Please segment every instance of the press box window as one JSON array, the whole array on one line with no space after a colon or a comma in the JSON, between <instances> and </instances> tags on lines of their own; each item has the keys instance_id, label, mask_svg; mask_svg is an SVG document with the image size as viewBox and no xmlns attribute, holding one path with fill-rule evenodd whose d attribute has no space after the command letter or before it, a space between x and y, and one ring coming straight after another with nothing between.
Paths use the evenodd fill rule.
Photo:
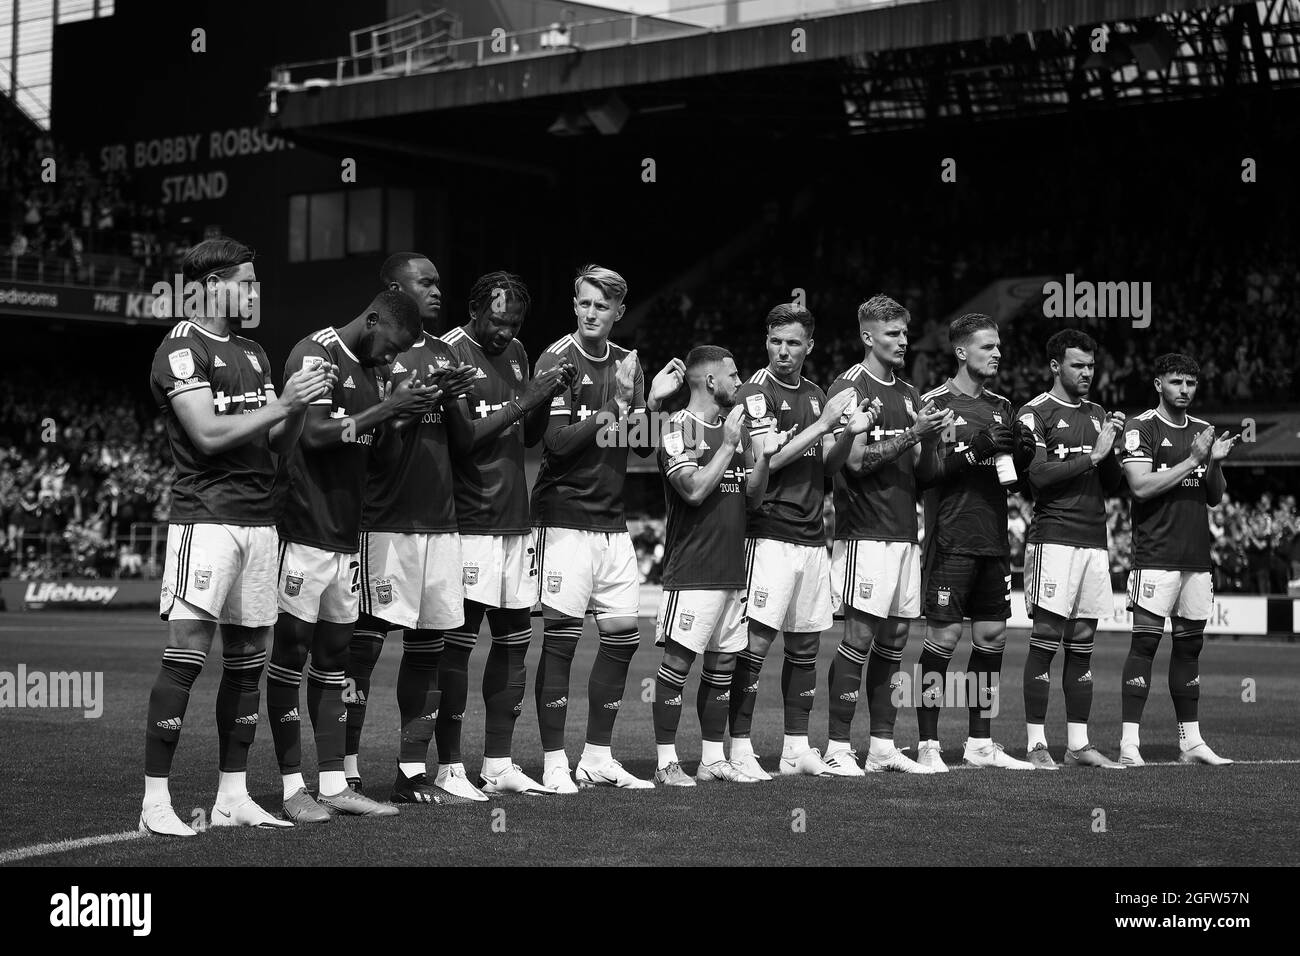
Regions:
<instances>
[{"instance_id":1,"label":"press box window","mask_svg":"<svg viewBox=\"0 0 1300 956\"><path fill-rule=\"evenodd\" d=\"M412 192L404 189L387 190L373 188L298 195L289 197L289 262L297 262L342 259L347 255L379 253L387 246L393 249L409 247L413 240Z\"/></svg>"}]
</instances>

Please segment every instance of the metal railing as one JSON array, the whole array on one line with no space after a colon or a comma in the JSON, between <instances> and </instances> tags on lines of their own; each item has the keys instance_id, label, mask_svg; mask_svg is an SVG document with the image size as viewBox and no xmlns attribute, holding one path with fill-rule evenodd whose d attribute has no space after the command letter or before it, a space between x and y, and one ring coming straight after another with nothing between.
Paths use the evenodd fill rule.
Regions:
<instances>
[{"instance_id":1,"label":"metal railing","mask_svg":"<svg viewBox=\"0 0 1300 956\"><path fill-rule=\"evenodd\" d=\"M169 281L175 269L164 263L162 255L155 256L155 264L147 267L139 262L124 263L115 257L99 257L92 254L83 254L81 264L62 256L7 255L0 259L0 281L23 282L126 291L135 290L149 290L156 281Z\"/></svg>"},{"instance_id":2,"label":"metal railing","mask_svg":"<svg viewBox=\"0 0 1300 956\"><path fill-rule=\"evenodd\" d=\"M166 523L136 522L130 525L127 533L118 535L98 546L88 547L72 539L62 532L19 534L4 543L11 555L7 573L9 577L39 577L43 579L78 577L95 577L104 579L131 578L157 579L161 577L166 555L167 527ZM122 546L126 547L127 557L122 556Z\"/></svg>"}]
</instances>

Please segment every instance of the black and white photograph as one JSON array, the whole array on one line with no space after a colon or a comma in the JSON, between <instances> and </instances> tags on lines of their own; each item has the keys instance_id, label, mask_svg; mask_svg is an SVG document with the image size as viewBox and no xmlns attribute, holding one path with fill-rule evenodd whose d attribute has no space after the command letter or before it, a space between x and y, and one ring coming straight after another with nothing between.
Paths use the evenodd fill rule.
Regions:
<instances>
[{"instance_id":1,"label":"black and white photograph","mask_svg":"<svg viewBox=\"0 0 1300 956\"><path fill-rule=\"evenodd\" d=\"M181 871L219 888L235 867L259 896L325 867L421 870L436 912L438 872L482 868L918 868L894 885L910 921L933 906L982 908L937 868L986 872L994 932L1176 930L1230 945L1262 920L1263 870L1300 863L1300 0L0 0L0 878L34 895L5 924L191 941L196 911L167 904ZM724 898L726 926L763 917L766 876ZM836 923L835 875L807 909L827 931ZM636 890L650 915L663 883ZM466 897L464 915L506 917Z\"/></svg>"}]
</instances>

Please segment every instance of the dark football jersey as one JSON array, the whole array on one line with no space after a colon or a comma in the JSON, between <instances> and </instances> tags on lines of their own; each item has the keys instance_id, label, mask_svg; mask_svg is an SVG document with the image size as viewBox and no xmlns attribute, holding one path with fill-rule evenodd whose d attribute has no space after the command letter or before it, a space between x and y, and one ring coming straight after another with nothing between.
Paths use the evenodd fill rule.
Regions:
<instances>
[{"instance_id":1,"label":"dark football jersey","mask_svg":"<svg viewBox=\"0 0 1300 956\"><path fill-rule=\"evenodd\" d=\"M211 455L202 453L186 433L170 404L174 397L188 391L205 388L211 390L214 414L221 416L244 414L260 409L276 396L268 358L259 345L238 335L219 336L187 320L177 324L156 350L151 371L151 393L162 412L176 468L169 521L174 524L211 523L247 526L275 525L274 477L275 467L267 430L239 446Z\"/></svg>"},{"instance_id":2,"label":"dark football jersey","mask_svg":"<svg viewBox=\"0 0 1300 956\"><path fill-rule=\"evenodd\" d=\"M927 490L924 501L928 541L945 553L991 556L1009 556L1007 529L1007 492L999 482L993 456L959 472L943 483ZM936 451L941 461L949 455L965 453L976 436L999 424L1013 428L1012 405L1008 399L986 389L976 396L968 396L957 390L950 381L921 397L922 406L933 402L938 409L953 409L954 419L952 430L941 432Z\"/></svg>"},{"instance_id":3,"label":"dark football jersey","mask_svg":"<svg viewBox=\"0 0 1300 956\"><path fill-rule=\"evenodd\" d=\"M1180 483L1157 497L1143 501L1131 499L1131 520L1135 568L1189 571L1208 571L1212 569L1211 556L1212 541L1207 511L1209 493L1206 479L1207 465L1200 465ZM1178 426L1164 418L1156 408L1126 420L1122 462L1149 462L1153 472L1165 471L1189 458L1195 437L1210 424L1187 414L1185 425Z\"/></svg>"},{"instance_id":4,"label":"dark football jersey","mask_svg":"<svg viewBox=\"0 0 1300 956\"><path fill-rule=\"evenodd\" d=\"M531 501L533 525L607 532L627 532L623 496L629 452L624 442L602 444L594 440L567 456L545 449ZM572 387L552 397L549 422L569 425L586 421L617 397L616 366L628 354L628 350L608 342L604 357L596 358L586 353L572 333L551 345L538 359L535 375L567 360L578 369ZM635 415L645 410L644 380L638 369L631 411Z\"/></svg>"},{"instance_id":5,"label":"dark football jersey","mask_svg":"<svg viewBox=\"0 0 1300 956\"><path fill-rule=\"evenodd\" d=\"M1034 543L1052 543L1088 548L1106 548L1107 544L1104 495L1100 468L1091 468L1074 478L1040 489L1034 488L1033 517L1027 540ZM1085 400L1076 404L1066 403L1045 391L1020 409L1017 418L1033 431L1036 444L1045 450L1049 461L1063 462L1091 454L1106 418L1106 412L1098 404Z\"/></svg>"},{"instance_id":6,"label":"dark football jersey","mask_svg":"<svg viewBox=\"0 0 1300 956\"><path fill-rule=\"evenodd\" d=\"M811 445L799 459L770 474L763 501L747 514L747 535L809 545L825 545L823 510L825 495L825 480L821 442ZM819 419L826 396L818 386L803 378L794 386L785 384L766 368L754 374L737 392L736 403L745 405L751 422L750 437L769 431L791 431L792 439Z\"/></svg>"},{"instance_id":7,"label":"dark football jersey","mask_svg":"<svg viewBox=\"0 0 1300 956\"><path fill-rule=\"evenodd\" d=\"M282 508L278 524L281 539L330 551L351 554L359 550L362 510L370 455L375 438L375 429L362 433L345 434L347 440L326 449L308 450L299 441L282 463L276 481ZM312 405L329 407L331 419L345 419L358 414L380 402L375 370L363 367L341 340L336 329L327 327L297 342L286 364L286 377L322 358L338 366L338 378L331 396L316 401Z\"/></svg>"},{"instance_id":8,"label":"dark football jersey","mask_svg":"<svg viewBox=\"0 0 1300 956\"><path fill-rule=\"evenodd\" d=\"M442 409L421 414L421 419L399 430L383 429L371 456L362 525L366 530L405 533L450 533L458 530L454 502L454 491L447 430ZM413 376L424 381L437 369L456 365L448 345L426 332L409 350L398 355L393 365L379 374L380 385L388 383L393 386Z\"/></svg>"},{"instance_id":9,"label":"dark football jersey","mask_svg":"<svg viewBox=\"0 0 1300 956\"><path fill-rule=\"evenodd\" d=\"M846 465L835 477L835 540L918 541L917 490L912 449L907 449L903 454L874 472L864 475L852 474ZM855 389L859 403L869 397L881 399L882 413L872 429L866 433L867 441L873 444L901 434L910 426L921 405L919 394L914 386L896 377L891 381L880 380L859 362L834 381L828 393L828 399L847 389Z\"/></svg>"},{"instance_id":10,"label":"dark football jersey","mask_svg":"<svg viewBox=\"0 0 1300 956\"><path fill-rule=\"evenodd\" d=\"M750 441L742 428L741 447L722 448L723 422L708 424L685 409L672 415L662 434L657 456L664 481L667 517L662 585L665 590L725 589L745 587L745 486L748 475L745 451ZM721 482L698 507L687 504L667 479L678 470L706 467L715 454L729 454L733 459Z\"/></svg>"},{"instance_id":11,"label":"dark football jersey","mask_svg":"<svg viewBox=\"0 0 1300 956\"><path fill-rule=\"evenodd\" d=\"M524 469L524 420L520 419L478 450L454 455L452 460L456 512L460 533L486 535L524 534L530 531L528 494ZM443 337L457 363L475 366L478 370L461 408L471 423L480 420L521 397L529 378L529 367L526 349L515 338L501 355L489 355L471 336L467 326L451 330Z\"/></svg>"}]
</instances>

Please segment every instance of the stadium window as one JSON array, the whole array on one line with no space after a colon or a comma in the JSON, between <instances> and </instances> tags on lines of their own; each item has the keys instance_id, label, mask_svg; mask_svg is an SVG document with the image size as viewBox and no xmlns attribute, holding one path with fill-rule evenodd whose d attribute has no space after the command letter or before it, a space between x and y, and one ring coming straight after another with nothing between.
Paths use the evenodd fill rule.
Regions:
<instances>
[{"instance_id":1,"label":"stadium window","mask_svg":"<svg viewBox=\"0 0 1300 956\"><path fill-rule=\"evenodd\" d=\"M290 262L305 262L308 257L308 197L304 195L290 196L289 205L289 241L288 258Z\"/></svg>"},{"instance_id":2,"label":"stadium window","mask_svg":"<svg viewBox=\"0 0 1300 956\"><path fill-rule=\"evenodd\" d=\"M378 252L382 247L382 191L376 187L371 189L354 190L347 192L347 250L348 254Z\"/></svg>"},{"instance_id":3,"label":"stadium window","mask_svg":"<svg viewBox=\"0 0 1300 956\"><path fill-rule=\"evenodd\" d=\"M345 214L344 193L339 192L313 194L309 200L309 241L310 259L314 261L344 258L344 226Z\"/></svg>"},{"instance_id":4,"label":"stadium window","mask_svg":"<svg viewBox=\"0 0 1300 956\"><path fill-rule=\"evenodd\" d=\"M412 191L408 189L387 189L387 249L408 249L414 247L414 200Z\"/></svg>"}]
</instances>

